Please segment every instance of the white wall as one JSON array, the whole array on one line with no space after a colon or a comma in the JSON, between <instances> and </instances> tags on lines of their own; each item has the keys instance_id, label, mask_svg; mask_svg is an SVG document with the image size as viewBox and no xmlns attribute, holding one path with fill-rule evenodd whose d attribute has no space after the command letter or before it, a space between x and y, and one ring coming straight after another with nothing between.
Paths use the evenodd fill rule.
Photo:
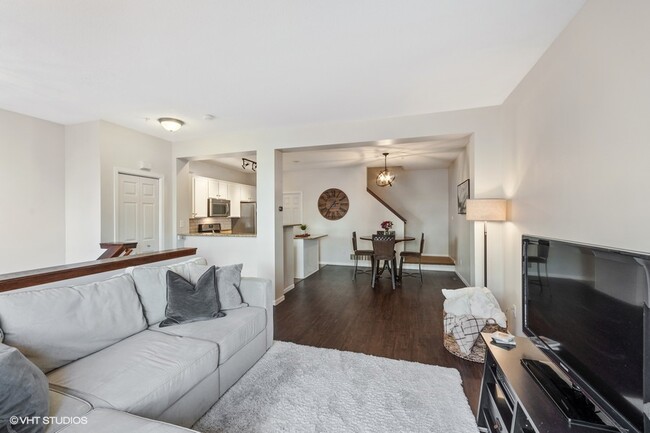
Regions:
<instances>
[{"instance_id":1,"label":"white wall","mask_svg":"<svg viewBox=\"0 0 650 433\"><path fill-rule=\"evenodd\" d=\"M65 157L64 128L60 125L0 109L0 195L2 202L0 209L0 237L3 245L0 249L0 274L23 270L62 264L65 258Z\"/></svg>"},{"instance_id":2,"label":"white wall","mask_svg":"<svg viewBox=\"0 0 650 433\"><path fill-rule=\"evenodd\" d=\"M639 0L620 2L595 0L588 2L507 100L503 108L506 149L504 154L507 171L504 190L512 198L511 221L505 225L505 248L506 302L521 306L520 234L525 233L635 250L650 251L650 201L646 190L650 182L648 132L648 115L650 111L650 52L647 45L650 40L650 2Z\"/></svg>"},{"instance_id":3,"label":"white wall","mask_svg":"<svg viewBox=\"0 0 650 433\"><path fill-rule=\"evenodd\" d=\"M256 174L250 171L244 174L244 172L205 161L191 161L189 168L190 174L218 179L231 182L249 185L256 185Z\"/></svg>"},{"instance_id":4,"label":"white wall","mask_svg":"<svg viewBox=\"0 0 650 433\"><path fill-rule=\"evenodd\" d=\"M160 246L163 250L171 247L176 243L173 239L173 219L172 206L173 200L172 175L174 163L171 156L171 143L167 141L132 130L104 121L99 121L99 128L101 171L101 240L107 242L114 241L114 219L115 169L119 168L139 171L144 177L154 172L163 176L163 193L160 198L163 205L163 222L162 227L164 244ZM139 161L148 162L151 166L150 172L139 169Z\"/></svg>"},{"instance_id":5,"label":"white wall","mask_svg":"<svg viewBox=\"0 0 650 433\"><path fill-rule=\"evenodd\" d=\"M457 274L468 284L472 279L472 265L470 246L471 245L472 223L467 221L464 215L458 213L457 187L461 183L468 179L470 180L470 198L473 191L473 181L470 177L469 150L465 148L448 170L448 209L449 229L448 233L449 239L449 256L454 259Z\"/></svg>"},{"instance_id":6,"label":"white wall","mask_svg":"<svg viewBox=\"0 0 650 433\"><path fill-rule=\"evenodd\" d=\"M396 179L392 187L380 187L375 184L376 177L383 168L367 168L367 186L407 220L405 227L405 235L416 237L418 241L406 246L411 251L418 250L420 237L423 232L425 236L424 254L430 255L445 256L449 255L449 208L448 189L449 175L447 169L406 170L401 168L389 167L396 175Z\"/></svg>"},{"instance_id":7,"label":"white wall","mask_svg":"<svg viewBox=\"0 0 650 433\"><path fill-rule=\"evenodd\" d=\"M327 234L327 237L320 240L320 260L322 264L353 265L350 255L352 251L352 245L351 236L353 231L357 231L357 236L372 234L381 229L380 225L383 220L390 220L394 222L394 229L399 236L404 233L403 223L366 191L366 167L362 166L348 168L294 171L283 172L283 189L288 192L303 191L303 223L308 225L307 231L312 234ZM327 220L319 212L317 202L321 193L330 188L338 188L346 193L350 201L350 208L346 215L341 219L334 221ZM359 249L370 249L372 244L368 241L359 240Z\"/></svg>"},{"instance_id":8,"label":"white wall","mask_svg":"<svg viewBox=\"0 0 650 433\"><path fill-rule=\"evenodd\" d=\"M192 247L197 248L197 256L205 257L209 264L214 264L218 266L243 263L242 276L249 277L254 277L258 275L258 266L259 258L255 247L256 241L256 237L218 237L196 236L187 236L183 239L179 240L178 247Z\"/></svg>"},{"instance_id":9,"label":"white wall","mask_svg":"<svg viewBox=\"0 0 650 433\"><path fill-rule=\"evenodd\" d=\"M101 198L99 193L101 186L99 133L99 122L90 122L65 127L65 218L66 222L65 263L76 263L95 259L101 255L103 251L99 245L101 238Z\"/></svg>"},{"instance_id":10,"label":"white wall","mask_svg":"<svg viewBox=\"0 0 650 433\"><path fill-rule=\"evenodd\" d=\"M192 189L191 176L189 172L189 161L182 159L175 159L176 175L173 180L176 203L172 206L173 216L176 225L174 235L177 233L189 233L189 220L192 213Z\"/></svg>"}]
</instances>

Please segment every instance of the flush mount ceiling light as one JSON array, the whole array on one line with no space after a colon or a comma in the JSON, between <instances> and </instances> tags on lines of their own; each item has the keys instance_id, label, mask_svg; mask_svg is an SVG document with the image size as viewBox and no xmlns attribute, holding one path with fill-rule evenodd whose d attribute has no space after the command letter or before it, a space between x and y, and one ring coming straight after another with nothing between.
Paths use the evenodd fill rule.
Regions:
<instances>
[{"instance_id":1,"label":"flush mount ceiling light","mask_svg":"<svg viewBox=\"0 0 650 433\"><path fill-rule=\"evenodd\" d=\"M175 118L167 117L163 117L158 119L158 121L164 129L165 129L170 132L174 132L178 130L184 125L183 121Z\"/></svg>"},{"instance_id":2,"label":"flush mount ceiling light","mask_svg":"<svg viewBox=\"0 0 650 433\"><path fill-rule=\"evenodd\" d=\"M244 169L245 170L249 165L254 173L255 171L256 173L257 164L258 163L254 161L246 158L242 158L242 169Z\"/></svg>"},{"instance_id":3,"label":"flush mount ceiling light","mask_svg":"<svg viewBox=\"0 0 650 433\"><path fill-rule=\"evenodd\" d=\"M395 174L387 170L387 164L386 160L389 153L383 153L385 160L385 164L384 169L378 175L376 179L376 184L381 187L391 186L395 179Z\"/></svg>"}]
</instances>

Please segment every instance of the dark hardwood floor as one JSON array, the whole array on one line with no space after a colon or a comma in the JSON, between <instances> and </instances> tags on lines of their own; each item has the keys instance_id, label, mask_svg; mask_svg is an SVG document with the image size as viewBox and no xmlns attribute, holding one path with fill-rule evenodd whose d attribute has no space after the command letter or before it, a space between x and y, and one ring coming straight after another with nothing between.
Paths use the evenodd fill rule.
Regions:
<instances>
[{"instance_id":1,"label":"dark hardwood floor","mask_svg":"<svg viewBox=\"0 0 650 433\"><path fill-rule=\"evenodd\" d=\"M460 371L465 392L473 412L477 409L483 365L463 360L447 352L442 343L443 333L443 296L440 289L464 287L464 283L452 272L424 271L424 283L420 284L419 278L405 278L401 286L393 292L389 278L381 278L373 290L370 286L370 276L359 274L356 281L352 281L352 268L344 266L325 266L320 271L297 283L294 289L285 295L285 300L275 308L275 339L300 344L363 353L378 356L455 368Z\"/></svg>"}]
</instances>

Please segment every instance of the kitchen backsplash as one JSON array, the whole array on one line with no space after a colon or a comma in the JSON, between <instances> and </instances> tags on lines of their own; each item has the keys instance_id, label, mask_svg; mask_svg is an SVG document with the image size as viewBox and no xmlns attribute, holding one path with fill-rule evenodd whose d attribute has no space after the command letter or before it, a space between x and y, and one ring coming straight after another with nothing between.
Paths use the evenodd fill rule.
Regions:
<instances>
[{"instance_id":1,"label":"kitchen backsplash","mask_svg":"<svg viewBox=\"0 0 650 433\"><path fill-rule=\"evenodd\" d=\"M231 219L222 217L207 217L205 218L191 218L189 221L189 234L198 233L198 224L208 224L221 223L221 230L231 230Z\"/></svg>"}]
</instances>

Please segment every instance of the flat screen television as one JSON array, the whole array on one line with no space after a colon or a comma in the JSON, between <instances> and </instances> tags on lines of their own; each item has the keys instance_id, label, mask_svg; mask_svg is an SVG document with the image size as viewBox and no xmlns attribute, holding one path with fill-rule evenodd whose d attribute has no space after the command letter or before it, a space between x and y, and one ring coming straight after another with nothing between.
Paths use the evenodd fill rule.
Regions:
<instances>
[{"instance_id":1,"label":"flat screen television","mask_svg":"<svg viewBox=\"0 0 650 433\"><path fill-rule=\"evenodd\" d=\"M633 252L525 235L522 239L523 271L523 331L534 340L548 357L568 375L572 383L577 387L620 427L635 432L644 432L644 389L650 393L650 379L644 376L644 369L650 365L650 348L644 348L649 332L648 300L650 288L650 254Z\"/></svg>"}]
</instances>

